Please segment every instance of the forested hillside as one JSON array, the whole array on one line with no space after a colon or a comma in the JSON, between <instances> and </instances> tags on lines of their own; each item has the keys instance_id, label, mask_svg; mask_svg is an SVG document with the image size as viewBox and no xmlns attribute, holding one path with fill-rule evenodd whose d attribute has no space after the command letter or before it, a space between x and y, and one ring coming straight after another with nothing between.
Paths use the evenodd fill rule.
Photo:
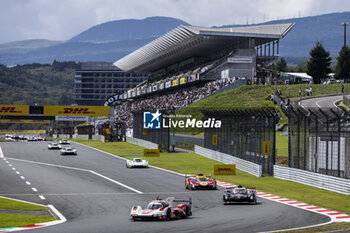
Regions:
<instances>
[{"instance_id":1,"label":"forested hillside","mask_svg":"<svg viewBox=\"0 0 350 233\"><path fill-rule=\"evenodd\" d=\"M73 93L74 83L74 70L79 68L80 65L74 62L59 62L55 61L51 64L39 64L35 63L26 65L12 67L10 68L0 64L0 104L12 104L45 105L70 104L74 103L74 97Z\"/></svg>"}]
</instances>

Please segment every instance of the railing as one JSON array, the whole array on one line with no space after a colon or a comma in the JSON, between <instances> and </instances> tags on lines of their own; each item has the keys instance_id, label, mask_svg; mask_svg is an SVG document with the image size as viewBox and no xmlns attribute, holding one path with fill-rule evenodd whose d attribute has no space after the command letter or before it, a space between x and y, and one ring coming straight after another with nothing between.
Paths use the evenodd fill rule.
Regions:
<instances>
[{"instance_id":1,"label":"railing","mask_svg":"<svg viewBox=\"0 0 350 233\"><path fill-rule=\"evenodd\" d=\"M149 149L158 149L158 144L148 141L141 139L129 137L126 137L126 142L136 145Z\"/></svg>"}]
</instances>

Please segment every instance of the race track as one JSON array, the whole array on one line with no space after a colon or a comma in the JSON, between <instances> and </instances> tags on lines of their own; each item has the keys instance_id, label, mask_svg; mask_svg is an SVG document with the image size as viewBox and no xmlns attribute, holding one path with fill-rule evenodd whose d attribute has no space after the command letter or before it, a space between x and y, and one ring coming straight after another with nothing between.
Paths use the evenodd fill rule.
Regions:
<instances>
[{"instance_id":1,"label":"race track","mask_svg":"<svg viewBox=\"0 0 350 233\"><path fill-rule=\"evenodd\" d=\"M89 148L75 143L72 146L78 149L78 156L60 156L58 151L47 151L47 142L5 142L0 144L6 160L0 159L0 195L45 204L52 204L67 218L67 222L55 226L32 230L27 232L54 233L105 233L128 232L257 232L299 227L323 223L330 221L328 217L260 198L258 198L259 205L240 204L223 206L221 202L223 190L209 191L189 191L184 188L184 177L154 168L142 169L126 169L124 160ZM132 206L137 205L144 207L158 196L164 198L171 196L183 199L193 198L193 216L188 219L165 222L152 221L142 222L133 222L129 220L129 214ZM38 195L42 195L45 199L41 199ZM24 182L30 182L30 186Z\"/></svg>"}]
</instances>

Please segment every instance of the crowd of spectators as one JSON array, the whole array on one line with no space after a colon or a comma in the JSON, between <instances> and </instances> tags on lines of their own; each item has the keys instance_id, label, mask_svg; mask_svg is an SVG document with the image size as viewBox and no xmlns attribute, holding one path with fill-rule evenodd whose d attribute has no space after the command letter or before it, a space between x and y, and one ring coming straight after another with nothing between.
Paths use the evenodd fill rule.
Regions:
<instances>
[{"instance_id":1,"label":"crowd of spectators","mask_svg":"<svg viewBox=\"0 0 350 233\"><path fill-rule=\"evenodd\" d=\"M233 83L238 78L223 78L215 81L208 82L201 86L193 86L185 89L175 90L168 93L156 95L149 96L141 99L137 99L132 101L127 100L122 104L116 107L115 114L116 118L116 122L121 122L126 123L126 128L133 128L133 111L154 110L163 110L169 112L174 112L179 110L210 95L222 88L228 85Z\"/></svg>"}]
</instances>

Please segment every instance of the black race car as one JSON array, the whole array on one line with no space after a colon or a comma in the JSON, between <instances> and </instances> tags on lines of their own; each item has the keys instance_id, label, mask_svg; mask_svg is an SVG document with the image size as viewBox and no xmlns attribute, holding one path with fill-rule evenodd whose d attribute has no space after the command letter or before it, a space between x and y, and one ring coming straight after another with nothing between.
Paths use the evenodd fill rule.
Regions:
<instances>
[{"instance_id":1,"label":"black race car","mask_svg":"<svg viewBox=\"0 0 350 233\"><path fill-rule=\"evenodd\" d=\"M247 188L239 185L235 188L228 188L224 191L223 198L223 203L224 205L233 203L237 203L244 202L252 204L257 204L257 199L256 192L255 188Z\"/></svg>"}]
</instances>

